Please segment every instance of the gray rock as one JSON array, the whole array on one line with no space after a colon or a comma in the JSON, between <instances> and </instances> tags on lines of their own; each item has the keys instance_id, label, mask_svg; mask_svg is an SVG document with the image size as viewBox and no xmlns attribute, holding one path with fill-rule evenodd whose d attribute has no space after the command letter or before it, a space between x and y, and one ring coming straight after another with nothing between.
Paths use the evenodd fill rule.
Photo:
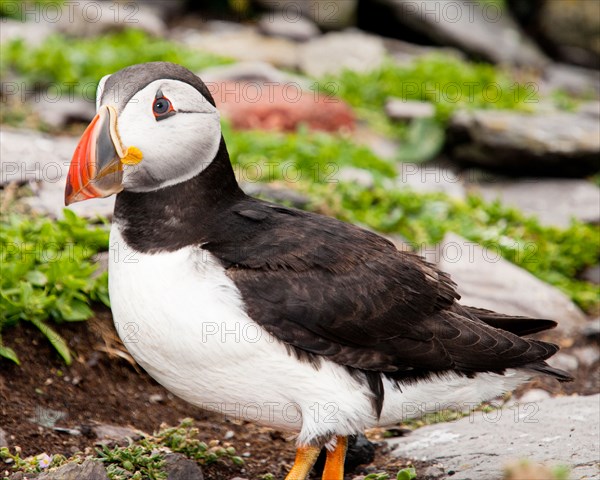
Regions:
<instances>
[{"instance_id":1,"label":"gray rock","mask_svg":"<svg viewBox=\"0 0 600 480\"><path fill-rule=\"evenodd\" d=\"M57 30L57 26L56 22L51 22L47 21L42 18L37 18L37 21L22 22L6 18L2 18L0 33L0 44L5 45L14 40L21 39L27 45L31 47L36 47L40 45L53 33ZM14 1L14 5L19 4Z\"/></svg>"},{"instance_id":2,"label":"gray rock","mask_svg":"<svg viewBox=\"0 0 600 480\"><path fill-rule=\"evenodd\" d=\"M237 26L230 28L216 28L213 22L209 22L203 30L180 27L171 30L172 39L179 41L189 47L242 61L262 61L280 67L295 69L298 63L297 56L297 44L291 40L265 36L258 33L255 28L248 26Z\"/></svg>"},{"instance_id":3,"label":"gray rock","mask_svg":"<svg viewBox=\"0 0 600 480\"><path fill-rule=\"evenodd\" d=\"M0 186L13 182L20 184L29 184L33 190L34 196L25 198L24 201L33 211L59 218L63 217L65 180L67 175L71 159L76 147L78 139L74 137L54 137L33 131L4 129L0 130ZM74 204L67 207L81 216L89 218L96 218L100 216L110 218L114 209L114 196L103 199L95 199Z\"/></svg>"},{"instance_id":4,"label":"gray rock","mask_svg":"<svg viewBox=\"0 0 600 480\"><path fill-rule=\"evenodd\" d=\"M398 152L398 142L376 132L366 126L359 124L352 134L352 140L357 143L364 145L371 149L373 153L382 158L390 160L396 159Z\"/></svg>"},{"instance_id":5,"label":"gray rock","mask_svg":"<svg viewBox=\"0 0 600 480\"><path fill-rule=\"evenodd\" d=\"M67 207L64 206L64 198L65 180L61 178L61 181L52 183L46 182L31 185L35 195L24 199L24 202L35 212L49 215L56 218L62 218L64 214L62 209L67 208L73 211L80 216L91 219L96 219L99 217L112 218L114 207L116 197L114 195L106 198L96 198L70 205Z\"/></svg>"},{"instance_id":6,"label":"gray rock","mask_svg":"<svg viewBox=\"0 0 600 480\"><path fill-rule=\"evenodd\" d=\"M347 166L340 168L336 175L336 179L339 181L344 182L354 183L362 187L367 188L371 188L375 185L375 180L373 175L369 170L353 167L349 167Z\"/></svg>"},{"instance_id":7,"label":"gray rock","mask_svg":"<svg viewBox=\"0 0 600 480\"><path fill-rule=\"evenodd\" d=\"M421 252L430 262L436 263L440 269L449 273L458 286L457 290L462 296L460 304L488 309L507 314L552 319L558 322L558 330L566 335L577 330L585 323L585 316L577 306L560 290L541 281L528 272L502 258L497 249L486 249L453 233L449 233L438 246ZM525 247L521 254L534 256L535 252Z\"/></svg>"},{"instance_id":8,"label":"gray rock","mask_svg":"<svg viewBox=\"0 0 600 480\"><path fill-rule=\"evenodd\" d=\"M69 11L62 16L59 22L59 27L62 32L68 35L82 37L93 37L98 36L109 31L120 30L127 28L137 28L155 36L164 36L167 31L166 25L159 13L149 2L130 2L126 3L112 2L101 2L94 0L80 0L69 5Z\"/></svg>"},{"instance_id":9,"label":"gray rock","mask_svg":"<svg viewBox=\"0 0 600 480\"><path fill-rule=\"evenodd\" d=\"M9 446L8 441L8 435L1 427L0 430L0 447L7 447Z\"/></svg>"},{"instance_id":10,"label":"gray rock","mask_svg":"<svg viewBox=\"0 0 600 480\"><path fill-rule=\"evenodd\" d=\"M61 129L73 122L89 122L94 118L96 110L95 104L80 97L69 98L66 95L56 101L51 101L39 99L33 101L29 100L28 104L44 123L56 129Z\"/></svg>"},{"instance_id":11,"label":"gray rock","mask_svg":"<svg viewBox=\"0 0 600 480\"><path fill-rule=\"evenodd\" d=\"M201 468L195 461L188 458L181 454L175 453L170 453L165 456L165 469L168 474L167 480L203 480L204 478Z\"/></svg>"},{"instance_id":12,"label":"gray rock","mask_svg":"<svg viewBox=\"0 0 600 480\"><path fill-rule=\"evenodd\" d=\"M311 20L304 16L295 12L281 11L274 11L263 15L258 22L258 27L260 32L266 35L287 38L296 41L306 41L320 35L320 31L316 24Z\"/></svg>"},{"instance_id":13,"label":"gray rock","mask_svg":"<svg viewBox=\"0 0 600 480\"><path fill-rule=\"evenodd\" d=\"M109 478L105 468L101 462L94 460L90 458L86 458L81 464L73 463L68 463L58 468L51 471L37 474L28 474L16 473L11 476L9 480L24 480L28 479L45 480L108 480Z\"/></svg>"},{"instance_id":14,"label":"gray rock","mask_svg":"<svg viewBox=\"0 0 600 480\"><path fill-rule=\"evenodd\" d=\"M466 199L466 191L461 177L449 168L445 168L435 165L420 165L412 163L400 163L398 167L398 175L396 181L395 188L401 189L408 188L420 193L443 193L453 198L462 199Z\"/></svg>"},{"instance_id":15,"label":"gray rock","mask_svg":"<svg viewBox=\"0 0 600 480\"><path fill-rule=\"evenodd\" d=\"M499 200L505 205L516 207L528 215L534 215L545 225L567 228L573 218L587 223L600 223L600 188L593 183L586 180L568 179L542 179L530 178L516 181L481 183L472 186L471 190L477 192L488 202Z\"/></svg>"},{"instance_id":16,"label":"gray rock","mask_svg":"<svg viewBox=\"0 0 600 480\"><path fill-rule=\"evenodd\" d=\"M582 279L591 283L600 284L600 264L596 264L585 269L581 275Z\"/></svg>"},{"instance_id":17,"label":"gray rock","mask_svg":"<svg viewBox=\"0 0 600 480\"><path fill-rule=\"evenodd\" d=\"M392 120L403 121L411 120L415 118L432 118L435 114L435 109L434 105L428 102L414 101L395 98L389 98L386 103L384 108L387 116Z\"/></svg>"},{"instance_id":18,"label":"gray rock","mask_svg":"<svg viewBox=\"0 0 600 480\"><path fill-rule=\"evenodd\" d=\"M551 48L562 58L569 62L588 66L592 68L598 68L598 59L600 55L600 4L594 1L584 0L571 0L567 2L547 1L532 5L535 10L534 20L538 24L530 26L536 33L542 37L542 41Z\"/></svg>"},{"instance_id":19,"label":"gray rock","mask_svg":"<svg viewBox=\"0 0 600 480\"><path fill-rule=\"evenodd\" d=\"M384 45L390 57L398 64L409 64L419 57L432 55L432 54L465 60L466 56L458 49L447 47L425 46L407 42L398 39L390 38L383 38Z\"/></svg>"},{"instance_id":20,"label":"gray rock","mask_svg":"<svg viewBox=\"0 0 600 480\"><path fill-rule=\"evenodd\" d=\"M442 0L380 0L380 3L388 4L397 22L423 34L438 44L455 46L478 58L483 58L496 63L505 63L532 67L544 65L549 62L536 46L524 35L507 10L501 10L497 4L491 2L481 3L464 0L449 2Z\"/></svg>"},{"instance_id":21,"label":"gray rock","mask_svg":"<svg viewBox=\"0 0 600 480\"><path fill-rule=\"evenodd\" d=\"M581 329L581 333L586 337L592 340L600 340L600 317L598 317L589 321L584 325L583 325Z\"/></svg>"},{"instance_id":22,"label":"gray rock","mask_svg":"<svg viewBox=\"0 0 600 480\"><path fill-rule=\"evenodd\" d=\"M552 63L545 68L543 81L540 84L540 92L550 94L556 90L563 90L570 94L580 96L597 94L600 90L600 72L593 70L566 64L556 63Z\"/></svg>"},{"instance_id":23,"label":"gray rock","mask_svg":"<svg viewBox=\"0 0 600 480\"><path fill-rule=\"evenodd\" d=\"M72 137L53 137L33 131L0 128L0 187L14 181L20 184L31 182L61 183L66 176L73 153L79 139Z\"/></svg>"},{"instance_id":24,"label":"gray rock","mask_svg":"<svg viewBox=\"0 0 600 480\"><path fill-rule=\"evenodd\" d=\"M232 82L254 82L276 84L297 84L301 90L309 90L312 85L314 85L314 81L302 76L293 74L276 68L270 64L262 61L243 61L230 65L218 66L205 69L198 74L209 87L211 83Z\"/></svg>"},{"instance_id":25,"label":"gray rock","mask_svg":"<svg viewBox=\"0 0 600 480\"><path fill-rule=\"evenodd\" d=\"M91 427L93 432L97 438L97 444L102 444L125 441L130 439L135 441L142 438L144 436L140 431L127 427L106 424L102 424Z\"/></svg>"},{"instance_id":26,"label":"gray rock","mask_svg":"<svg viewBox=\"0 0 600 480\"><path fill-rule=\"evenodd\" d=\"M584 176L595 173L598 167L598 156L600 152L600 119L585 114L566 112L547 112L537 115L527 114L514 111L488 110L490 111L459 111L451 118L448 134L448 149L456 161L498 169L521 176L535 176L542 172L546 175L569 176Z\"/></svg>"},{"instance_id":27,"label":"gray rock","mask_svg":"<svg viewBox=\"0 0 600 480\"><path fill-rule=\"evenodd\" d=\"M358 0L258 0L254 0L259 4L268 9L286 14L288 18L296 18L302 16L310 17L317 25L328 30L345 28L354 25Z\"/></svg>"},{"instance_id":28,"label":"gray rock","mask_svg":"<svg viewBox=\"0 0 600 480\"><path fill-rule=\"evenodd\" d=\"M422 427L406 437L388 440L395 456L442 462L447 472L454 471L452 478L459 480L495 480L502 477L504 466L516 460L526 458L530 461L553 465L565 465L571 468L571 479L586 479L597 478L600 455L600 445L597 440L600 433L600 395L581 397L560 397L545 400L535 404L515 405L511 408L490 413L476 412L455 422L438 424Z\"/></svg>"},{"instance_id":29,"label":"gray rock","mask_svg":"<svg viewBox=\"0 0 600 480\"><path fill-rule=\"evenodd\" d=\"M423 476L429 479L446 478L446 471L442 466L438 465L433 465L426 468L423 473Z\"/></svg>"},{"instance_id":30,"label":"gray rock","mask_svg":"<svg viewBox=\"0 0 600 480\"><path fill-rule=\"evenodd\" d=\"M370 71L379 67L385 58L385 49L382 38L356 30L348 30L341 32L329 33L305 43L299 47L299 69L310 76L318 78L329 74L336 75L346 69L362 72Z\"/></svg>"}]
</instances>

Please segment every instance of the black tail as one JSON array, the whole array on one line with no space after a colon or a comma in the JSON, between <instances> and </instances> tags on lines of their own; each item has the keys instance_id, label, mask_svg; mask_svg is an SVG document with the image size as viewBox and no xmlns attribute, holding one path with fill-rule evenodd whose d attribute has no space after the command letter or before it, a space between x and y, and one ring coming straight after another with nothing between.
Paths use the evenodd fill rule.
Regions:
<instances>
[{"instance_id":1,"label":"black tail","mask_svg":"<svg viewBox=\"0 0 600 480\"><path fill-rule=\"evenodd\" d=\"M541 362L537 363L525 365L521 368L527 369L539 374L549 375L555 378L561 382L569 382L574 380L574 377L567 372L550 366L545 362Z\"/></svg>"},{"instance_id":2,"label":"black tail","mask_svg":"<svg viewBox=\"0 0 600 480\"><path fill-rule=\"evenodd\" d=\"M532 334L551 329L557 327L557 322L547 319L538 319L526 317L506 315L491 311L474 307L464 307L467 312L474 317L490 326L510 332L519 336L523 336ZM538 374L542 374L551 376L562 382L574 381L574 377L567 372L550 366L544 361L540 361L533 363L524 365L522 368L529 370ZM541 359L547 359L558 351L558 346L549 343L536 340L531 340L535 343L547 349L547 353Z\"/></svg>"},{"instance_id":3,"label":"black tail","mask_svg":"<svg viewBox=\"0 0 600 480\"><path fill-rule=\"evenodd\" d=\"M523 336L551 329L557 327L557 322L546 319L537 319L519 316L506 315L491 311L474 307L463 306L463 308L471 315L476 318L493 327L508 331L519 336Z\"/></svg>"}]
</instances>

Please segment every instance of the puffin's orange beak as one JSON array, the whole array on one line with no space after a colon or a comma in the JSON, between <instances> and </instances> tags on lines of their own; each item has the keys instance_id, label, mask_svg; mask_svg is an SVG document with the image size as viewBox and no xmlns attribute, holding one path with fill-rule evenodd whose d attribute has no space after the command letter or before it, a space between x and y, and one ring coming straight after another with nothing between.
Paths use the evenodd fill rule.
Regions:
<instances>
[{"instance_id":1,"label":"puffin's orange beak","mask_svg":"<svg viewBox=\"0 0 600 480\"><path fill-rule=\"evenodd\" d=\"M117 110L111 106L102 106L82 136L72 158L66 183L65 194L65 205L93 198L107 197L122 190L123 164L135 164L142 160L142 154L136 147L130 147L126 151L123 147L117 131Z\"/></svg>"}]
</instances>

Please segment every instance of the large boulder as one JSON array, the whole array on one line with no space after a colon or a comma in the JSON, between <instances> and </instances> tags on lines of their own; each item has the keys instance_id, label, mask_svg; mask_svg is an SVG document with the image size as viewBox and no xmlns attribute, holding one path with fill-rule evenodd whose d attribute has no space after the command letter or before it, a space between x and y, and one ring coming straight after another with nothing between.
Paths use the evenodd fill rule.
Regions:
<instances>
[{"instance_id":1,"label":"large boulder","mask_svg":"<svg viewBox=\"0 0 600 480\"><path fill-rule=\"evenodd\" d=\"M287 20L291 22L303 17L309 18L320 27L326 30L333 30L346 28L354 25L356 20L356 13L358 0L255 0L259 5L277 14L282 14Z\"/></svg>"},{"instance_id":2,"label":"large boulder","mask_svg":"<svg viewBox=\"0 0 600 480\"><path fill-rule=\"evenodd\" d=\"M576 179L550 179L530 178L516 181L504 181L481 183L471 186L471 190L479 194L487 201L500 200L502 204L515 207L528 215L535 215L543 225L554 226L561 228L568 227L573 218L584 222L598 224L600 223L600 188L593 183L586 180Z\"/></svg>"},{"instance_id":3,"label":"large boulder","mask_svg":"<svg viewBox=\"0 0 600 480\"><path fill-rule=\"evenodd\" d=\"M171 30L171 38L181 42L189 47L242 61L257 61L269 63L276 66L294 69L297 65L297 44L290 39L266 36L259 33L255 27L225 22L210 21L206 23L201 30L183 27L177 27Z\"/></svg>"},{"instance_id":4,"label":"large boulder","mask_svg":"<svg viewBox=\"0 0 600 480\"><path fill-rule=\"evenodd\" d=\"M333 32L316 38L302 45L299 50L298 65L301 71L308 75L318 78L327 75L336 75L346 69L355 71L366 72L377 68L384 62L386 51L383 40L379 37L356 30L348 30L341 32Z\"/></svg>"},{"instance_id":5,"label":"large boulder","mask_svg":"<svg viewBox=\"0 0 600 480\"><path fill-rule=\"evenodd\" d=\"M598 171L598 157L600 153L600 118L578 112L552 112L536 114L530 114L514 111L492 110L457 111L451 119L448 130L447 149L453 160L470 165L477 165L519 176L553 176L574 177L592 174Z\"/></svg>"},{"instance_id":6,"label":"large boulder","mask_svg":"<svg viewBox=\"0 0 600 480\"><path fill-rule=\"evenodd\" d=\"M521 0L507 0L507 4L518 20L523 26L544 48L550 55L562 61L597 69L600 65L600 2L592 0L571 0L567 1L547 0L538 0L530 2L525 2Z\"/></svg>"},{"instance_id":7,"label":"large boulder","mask_svg":"<svg viewBox=\"0 0 600 480\"><path fill-rule=\"evenodd\" d=\"M425 258L434 263L442 270L450 274L457 286L457 290L461 297L460 304L482 308L506 314L551 319L558 322L558 330L566 334L578 331L586 321L585 315L566 295L556 288L542 281L523 269L501 257L498 249L486 249L476 243L465 239L453 233L449 233L435 249L423 251ZM520 255L529 256L531 261L535 261L536 250L534 245L521 247Z\"/></svg>"},{"instance_id":8,"label":"large boulder","mask_svg":"<svg viewBox=\"0 0 600 480\"><path fill-rule=\"evenodd\" d=\"M54 137L34 131L1 128L0 133L0 187L12 183L20 185L28 184L35 195L24 199L33 211L55 217L62 217L64 206L64 191L66 178L72 156L79 140L74 137ZM70 205L68 208L83 216L94 218L100 216L111 217L114 207L114 196L108 198L91 200Z\"/></svg>"},{"instance_id":9,"label":"large boulder","mask_svg":"<svg viewBox=\"0 0 600 480\"><path fill-rule=\"evenodd\" d=\"M164 36L168 30L163 19L162 11L159 7L160 2L157 2L155 7L151 2L126 2L122 3L116 2L89 0L80 0L76 2L70 2L67 8L63 8L63 13L58 23L61 31L69 35L83 37L94 37L112 31L122 30L126 28L137 28L143 30L152 35L159 36ZM177 2L172 1L171 11L175 10Z\"/></svg>"},{"instance_id":10,"label":"large boulder","mask_svg":"<svg viewBox=\"0 0 600 480\"><path fill-rule=\"evenodd\" d=\"M478 2L467 0L449 1L441 0L372 0L378 5L384 4L400 26L397 36L402 38L402 28L417 32L428 40L440 45L457 47L474 57L494 62L531 67L541 67L548 62L544 54L524 34L517 23L513 19L508 11L503 9L496 2Z\"/></svg>"},{"instance_id":11,"label":"large boulder","mask_svg":"<svg viewBox=\"0 0 600 480\"><path fill-rule=\"evenodd\" d=\"M524 459L551 467L566 466L570 469L569 479L588 479L597 478L600 453L598 439L600 435L600 395L553 398L526 404L518 403L509 408L490 412L475 412L457 421L450 423L440 423L420 428L407 436L387 441L396 456L412 458L434 462L443 465L444 473L442 478L455 478L465 480L489 480L503 478L505 466ZM544 476L533 476L515 476L510 478L549 478L548 473Z\"/></svg>"}]
</instances>

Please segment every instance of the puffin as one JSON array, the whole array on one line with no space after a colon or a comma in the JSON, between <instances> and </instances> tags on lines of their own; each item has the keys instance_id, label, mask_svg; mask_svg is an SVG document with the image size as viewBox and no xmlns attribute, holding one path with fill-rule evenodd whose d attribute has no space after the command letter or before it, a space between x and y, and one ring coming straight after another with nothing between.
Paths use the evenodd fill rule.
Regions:
<instances>
[{"instance_id":1,"label":"puffin","mask_svg":"<svg viewBox=\"0 0 600 480\"><path fill-rule=\"evenodd\" d=\"M445 408L469 408L516 388L538 374L571 381L570 375L545 363L559 347L527 336L557 326L555 321L506 315L461 304L452 278L413 252L400 251L383 236L336 219L260 200L246 195L238 185L221 131L220 116L210 91L197 75L176 63L154 62L130 66L101 79L97 92L97 114L80 138L69 168L65 191L65 204L117 194L109 245L109 293L114 321L122 341L139 365L171 392L195 406L295 434L297 456L285 480L306 480L323 447L327 453L322 480L343 480L348 437L374 427L383 427Z\"/></svg>"}]
</instances>

